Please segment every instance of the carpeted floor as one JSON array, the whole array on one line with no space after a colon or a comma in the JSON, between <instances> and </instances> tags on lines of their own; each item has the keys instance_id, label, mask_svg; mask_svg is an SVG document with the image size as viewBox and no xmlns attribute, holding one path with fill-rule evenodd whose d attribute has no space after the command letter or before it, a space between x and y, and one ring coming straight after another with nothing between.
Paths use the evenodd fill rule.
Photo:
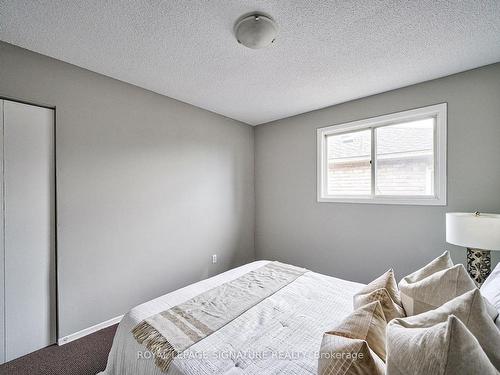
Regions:
<instances>
[{"instance_id":1,"label":"carpeted floor","mask_svg":"<svg viewBox=\"0 0 500 375\"><path fill-rule=\"evenodd\" d=\"M117 326L115 325L61 346L53 345L9 362L0 366L0 375L93 375L104 370L107 362L107 357L110 350Z\"/></svg>"}]
</instances>

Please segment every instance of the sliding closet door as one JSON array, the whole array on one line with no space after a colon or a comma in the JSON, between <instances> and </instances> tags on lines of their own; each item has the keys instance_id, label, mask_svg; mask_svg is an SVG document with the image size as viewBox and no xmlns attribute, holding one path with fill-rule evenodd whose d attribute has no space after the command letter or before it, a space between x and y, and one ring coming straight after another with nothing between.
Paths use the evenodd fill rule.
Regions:
<instances>
[{"instance_id":1,"label":"sliding closet door","mask_svg":"<svg viewBox=\"0 0 500 375\"><path fill-rule=\"evenodd\" d=\"M4 101L3 129L4 201L5 303L5 360L8 361L54 343L56 339L55 246L54 226L55 222L54 165L54 110L8 101Z\"/></svg>"}]
</instances>

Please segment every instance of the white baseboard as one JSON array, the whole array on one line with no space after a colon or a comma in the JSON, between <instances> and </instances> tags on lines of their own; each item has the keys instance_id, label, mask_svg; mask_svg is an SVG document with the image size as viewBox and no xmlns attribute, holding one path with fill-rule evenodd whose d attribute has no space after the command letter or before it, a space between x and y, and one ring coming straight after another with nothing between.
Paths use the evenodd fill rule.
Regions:
<instances>
[{"instance_id":1,"label":"white baseboard","mask_svg":"<svg viewBox=\"0 0 500 375\"><path fill-rule=\"evenodd\" d=\"M58 339L56 343L60 346L83 337L110 326L120 322L123 317L123 315L116 317L100 323L82 330L64 337Z\"/></svg>"}]
</instances>

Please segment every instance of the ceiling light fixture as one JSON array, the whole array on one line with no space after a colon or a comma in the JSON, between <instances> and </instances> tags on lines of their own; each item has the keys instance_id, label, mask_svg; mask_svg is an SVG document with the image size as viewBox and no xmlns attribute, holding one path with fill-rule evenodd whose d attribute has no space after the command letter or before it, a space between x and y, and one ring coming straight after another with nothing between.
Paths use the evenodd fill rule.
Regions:
<instances>
[{"instance_id":1,"label":"ceiling light fixture","mask_svg":"<svg viewBox=\"0 0 500 375\"><path fill-rule=\"evenodd\" d=\"M277 26L274 20L267 16L260 14L245 15L237 21L234 28L235 35L238 42L239 43L251 49L258 49L266 47L273 43L276 37L278 30Z\"/></svg>"}]
</instances>

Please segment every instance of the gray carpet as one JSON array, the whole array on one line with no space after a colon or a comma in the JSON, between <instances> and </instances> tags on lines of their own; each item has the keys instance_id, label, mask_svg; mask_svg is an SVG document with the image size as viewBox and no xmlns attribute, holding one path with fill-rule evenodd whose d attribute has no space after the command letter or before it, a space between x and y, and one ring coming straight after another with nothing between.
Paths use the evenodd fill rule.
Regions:
<instances>
[{"instance_id":1,"label":"gray carpet","mask_svg":"<svg viewBox=\"0 0 500 375\"><path fill-rule=\"evenodd\" d=\"M53 345L9 362L0 366L0 375L93 375L105 369L107 361L107 357L110 350L117 326L115 325L61 346Z\"/></svg>"}]
</instances>

